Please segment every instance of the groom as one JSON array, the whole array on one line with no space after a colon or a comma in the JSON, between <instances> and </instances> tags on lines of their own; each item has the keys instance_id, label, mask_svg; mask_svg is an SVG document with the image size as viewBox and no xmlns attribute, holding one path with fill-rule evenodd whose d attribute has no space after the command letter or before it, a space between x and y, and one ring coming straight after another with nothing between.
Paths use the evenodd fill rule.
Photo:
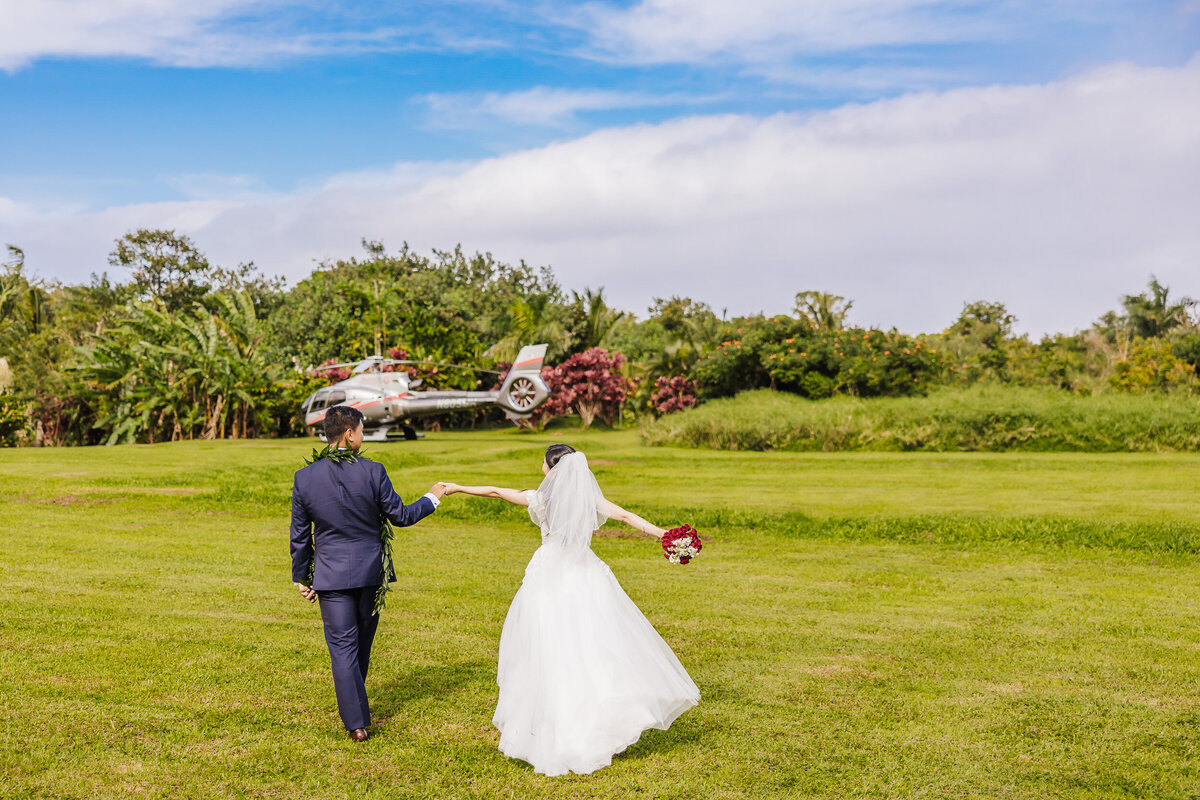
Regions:
<instances>
[{"instance_id":1,"label":"groom","mask_svg":"<svg viewBox=\"0 0 1200 800\"><path fill-rule=\"evenodd\" d=\"M377 589L384 580L395 581L395 575L384 575L380 527L383 516L397 526L411 526L436 510L445 488L440 482L412 505L405 505L394 490L384 467L375 461L343 457L359 451L363 440L363 413L349 406L335 406L326 413L323 430L332 450L342 452L343 458L321 458L295 473L291 515L292 577L302 596L311 602L319 600L325 638L330 654L337 704L342 721L354 741L367 741L370 712L364 683L379 617L373 611ZM314 570L309 583L310 563Z\"/></svg>"}]
</instances>

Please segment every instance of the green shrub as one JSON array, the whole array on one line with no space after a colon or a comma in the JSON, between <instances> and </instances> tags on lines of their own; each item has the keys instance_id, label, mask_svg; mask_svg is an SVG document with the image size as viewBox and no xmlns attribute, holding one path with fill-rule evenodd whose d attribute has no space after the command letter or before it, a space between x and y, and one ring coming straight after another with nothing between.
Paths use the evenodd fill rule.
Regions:
<instances>
[{"instance_id":1,"label":"green shrub","mask_svg":"<svg viewBox=\"0 0 1200 800\"><path fill-rule=\"evenodd\" d=\"M922 395L945 370L944 356L921 339L892 331L857 328L828 329L815 327L805 319L781 316L748 320L739 327L725 329L726 339L696 362L690 373L703 397L721 397L768 386L812 398L822 398L842 394L862 397Z\"/></svg>"},{"instance_id":2,"label":"green shrub","mask_svg":"<svg viewBox=\"0 0 1200 800\"><path fill-rule=\"evenodd\" d=\"M27 427L27 403L18 400L9 393L0 394L0 447L14 447Z\"/></svg>"},{"instance_id":3,"label":"green shrub","mask_svg":"<svg viewBox=\"0 0 1200 800\"><path fill-rule=\"evenodd\" d=\"M736 450L838 451L843 450L907 451L1067 451L1094 452L1200 450L1200 402L1191 397L1117 394L1083 397L1052 390L983 386L964 391L942 391L923 398L836 398L814 401L771 390L752 391L663 418L643 428L643 437L649 445L678 445Z\"/></svg>"},{"instance_id":4,"label":"green shrub","mask_svg":"<svg viewBox=\"0 0 1200 800\"><path fill-rule=\"evenodd\" d=\"M1162 339L1136 339L1131 347L1128 358L1117 362L1114 366L1114 373L1109 379L1110 386L1119 390L1134 393L1161 392L1185 392L1195 390L1200 384L1193 366L1175 354L1170 343Z\"/></svg>"}]
</instances>

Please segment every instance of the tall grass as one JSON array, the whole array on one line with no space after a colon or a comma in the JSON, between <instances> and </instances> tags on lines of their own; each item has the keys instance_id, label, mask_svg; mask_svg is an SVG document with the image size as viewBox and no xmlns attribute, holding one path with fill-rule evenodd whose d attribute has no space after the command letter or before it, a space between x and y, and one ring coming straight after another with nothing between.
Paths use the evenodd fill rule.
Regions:
<instances>
[{"instance_id":1,"label":"tall grass","mask_svg":"<svg viewBox=\"0 0 1200 800\"><path fill-rule=\"evenodd\" d=\"M1200 450L1200 404L1194 398L1126 395L1075 396L1051 390L982 388L965 391L950 391L919 398L884 398L865 400L847 397L816 401L769 390L751 391L657 420L643 430L644 441L651 445L679 445L731 450L837 451L850 450L897 451L1006 451L1147 452Z\"/></svg>"}]
</instances>

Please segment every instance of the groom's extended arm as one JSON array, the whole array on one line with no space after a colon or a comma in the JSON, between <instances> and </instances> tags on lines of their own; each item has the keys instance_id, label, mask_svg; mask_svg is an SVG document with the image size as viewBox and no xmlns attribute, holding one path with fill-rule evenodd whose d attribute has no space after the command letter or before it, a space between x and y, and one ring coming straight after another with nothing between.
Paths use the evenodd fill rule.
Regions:
<instances>
[{"instance_id":1,"label":"groom's extended arm","mask_svg":"<svg viewBox=\"0 0 1200 800\"><path fill-rule=\"evenodd\" d=\"M291 535L292 578L295 583L308 584L308 568L314 557L311 518L302 500L297 478L294 480L291 511Z\"/></svg>"},{"instance_id":2,"label":"groom's extended arm","mask_svg":"<svg viewBox=\"0 0 1200 800\"><path fill-rule=\"evenodd\" d=\"M391 523L399 527L411 526L425 517L433 513L440 501L442 491L440 483L412 504L406 505L394 489L386 470L380 467L379 492L378 496L381 510Z\"/></svg>"}]
</instances>

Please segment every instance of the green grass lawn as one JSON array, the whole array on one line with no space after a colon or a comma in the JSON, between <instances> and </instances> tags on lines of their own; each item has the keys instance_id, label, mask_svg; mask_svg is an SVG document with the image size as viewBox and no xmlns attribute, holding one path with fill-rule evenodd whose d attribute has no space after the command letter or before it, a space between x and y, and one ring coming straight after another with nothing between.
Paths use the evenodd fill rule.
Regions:
<instances>
[{"instance_id":1,"label":"green grass lawn","mask_svg":"<svg viewBox=\"0 0 1200 800\"><path fill-rule=\"evenodd\" d=\"M381 624L368 685L376 723L370 743L348 741L338 721L317 608L301 601L290 582L286 524L291 475L312 444L304 441L206 442L116 448L0 451L0 661L0 797L558 798L947 797L1200 798L1200 456L1184 454L827 454L719 452L643 446L636 432L526 435L494 432L436 434L416 443L367 446L409 500L438 478L534 487L544 444L566 440L587 451L608 496L661 524L694 522L711 540L688 567L670 566L652 540L614 535L597 538L595 546L701 687L703 701L666 732L651 732L610 767L589 776L546 778L498 754L492 727L496 648L503 618L539 537L521 508L452 496L430 520L397 532L396 583Z\"/></svg>"}]
</instances>

